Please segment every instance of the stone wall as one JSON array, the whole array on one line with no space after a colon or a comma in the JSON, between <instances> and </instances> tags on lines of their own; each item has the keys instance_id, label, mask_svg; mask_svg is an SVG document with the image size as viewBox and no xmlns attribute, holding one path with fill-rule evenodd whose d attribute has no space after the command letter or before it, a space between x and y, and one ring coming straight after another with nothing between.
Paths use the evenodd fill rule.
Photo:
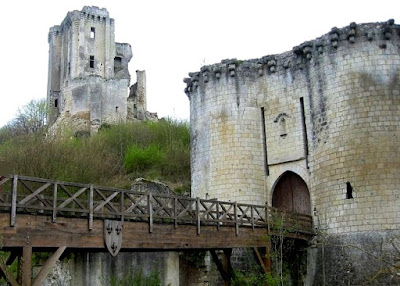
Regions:
<instances>
[{"instance_id":1,"label":"stone wall","mask_svg":"<svg viewBox=\"0 0 400 286\"><path fill-rule=\"evenodd\" d=\"M352 24L340 29L334 28L327 34L298 46L291 51L276 55L269 55L259 59L241 61L234 59L201 68L199 72L189 74L190 78L185 79L191 110L192 164L192 196L261 204L267 202L271 204L276 184L285 172L291 171L301 177L307 185L311 200L309 212L313 217L316 230L333 239L347 243L347 234L354 239L373 233L390 234L395 237L400 235L400 204L399 185L400 160L397 154L400 149L400 27L391 20L382 23ZM338 269L332 265L326 268L333 273ZM362 285L361 274L354 283Z\"/></svg>"},{"instance_id":2,"label":"stone wall","mask_svg":"<svg viewBox=\"0 0 400 286\"><path fill-rule=\"evenodd\" d=\"M121 252L115 257L108 253L102 252L76 252L68 259L64 259L62 263L57 265L43 285L45 286L49 285L100 286L116 285L115 281L123 281L124 285L133 285L135 277L142 275L143 279L151 275L155 275L162 281L161 285L165 286L172 285L179 285L179 257L178 252Z\"/></svg>"}]
</instances>

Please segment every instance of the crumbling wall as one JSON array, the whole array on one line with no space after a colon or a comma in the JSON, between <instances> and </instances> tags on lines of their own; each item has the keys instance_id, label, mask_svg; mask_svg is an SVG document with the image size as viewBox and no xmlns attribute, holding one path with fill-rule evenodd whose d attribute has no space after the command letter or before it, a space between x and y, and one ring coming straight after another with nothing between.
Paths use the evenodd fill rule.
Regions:
<instances>
[{"instance_id":1,"label":"crumbling wall","mask_svg":"<svg viewBox=\"0 0 400 286\"><path fill-rule=\"evenodd\" d=\"M85 6L81 11L70 11L60 25L52 27L49 33L49 66L47 103L49 108L48 123L51 128L51 133L56 134L63 130L68 129L75 133L89 132L89 134L97 131L102 124L106 123L111 124L136 119L142 120L157 119L146 110L145 72L138 72L138 83L133 86L138 86L135 105L128 98L128 91L130 83L130 76L128 65L132 57L132 49L128 43L116 43L114 37L114 20L110 18L107 10L103 8ZM137 112L132 117L132 111Z\"/></svg>"}]
</instances>

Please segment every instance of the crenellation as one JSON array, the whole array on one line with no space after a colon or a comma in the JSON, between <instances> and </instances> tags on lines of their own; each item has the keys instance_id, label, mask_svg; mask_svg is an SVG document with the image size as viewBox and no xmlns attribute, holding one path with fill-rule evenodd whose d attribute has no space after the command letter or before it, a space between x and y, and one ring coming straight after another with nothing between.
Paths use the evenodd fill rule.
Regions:
<instances>
[{"instance_id":1,"label":"crenellation","mask_svg":"<svg viewBox=\"0 0 400 286\"><path fill-rule=\"evenodd\" d=\"M258 74L258 76L267 76L277 72L284 72L290 68L292 73L303 69L306 62L303 60L312 61L317 61L319 57L323 56L327 53L335 53L340 45L345 45L345 42L349 42L351 46L358 41L368 40L369 41L378 40L378 46L382 49L386 49L388 43L381 43L378 35L381 34L383 39L390 41L396 34L399 38L400 31L400 27L394 24L394 20L390 20L383 23L356 24L355 22L350 23L349 26L342 28L333 27L329 33L319 38L312 41L307 41L293 48L291 52L284 53L279 55L268 55L258 59L242 61L235 59L222 60L221 63L204 67L209 72L213 71L215 78L219 79L223 73L227 74L231 77L235 77L238 73L246 71L247 75L249 70ZM208 83L211 76L207 74L207 78L205 82L203 78L200 82L197 78L196 86L202 83ZM187 87L185 92L189 92L192 82L187 82ZM252 68L239 68L243 65L247 67L251 64ZM362 63L362 58L358 60ZM268 72L264 72L265 67ZM334 48L331 51L330 47Z\"/></svg>"}]
</instances>

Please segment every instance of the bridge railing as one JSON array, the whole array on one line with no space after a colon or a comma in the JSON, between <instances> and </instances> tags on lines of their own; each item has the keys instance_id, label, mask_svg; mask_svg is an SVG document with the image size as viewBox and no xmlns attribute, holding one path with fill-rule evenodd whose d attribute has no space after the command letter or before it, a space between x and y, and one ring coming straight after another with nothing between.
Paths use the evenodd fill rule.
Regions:
<instances>
[{"instance_id":1,"label":"bridge railing","mask_svg":"<svg viewBox=\"0 0 400 286\"><path fill-rule=\"evenodd\" d=\"M312 221L311 216L293 213L283 212L265 205L254 205L186 197L182 196L133 191L129 190L96 186L89 184L72 183L15 175L4 177L0 181L0 212L10 212L10 225L15 226L17 213L23 213L52 216L52 221L56 223L57 217L70 217L87 218L89 222L89 229L93 228L93 219L113 219L125 221L143 221L149 223L149 232L153 232L153 223L171 223L176 227L180 224L193 224L197 226L197 233L200 234L201 226L214 226L218 228L228 226L234 227L237 235L240 227L266 227L272 232L282 227L297 232L312 233Z\"/></svg>"}]
</instances>

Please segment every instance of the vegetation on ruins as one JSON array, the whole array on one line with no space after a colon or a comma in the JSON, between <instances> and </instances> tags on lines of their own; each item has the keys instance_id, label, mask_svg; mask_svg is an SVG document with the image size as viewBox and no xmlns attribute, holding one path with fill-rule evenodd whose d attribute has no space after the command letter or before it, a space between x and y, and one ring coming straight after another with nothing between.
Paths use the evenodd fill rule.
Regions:
<instances>
[{"instance_id":1,"label":"vegetation on ruins","mask_svg":"<svg viewBox=\"0 0 400 286\"><path fill-rule=\"evenodd\" d=\"M46 128L42 126L33 132L14 132L19 125L8 124L0 129L0 158L13 168L13 173L29 176L101 185L123 188L128 188L133 180L139 177L163 181L178 191L183 192L190 190L190 140L188 123L170 119L163 119L156 122L133 122L102 126L97 134L85 137L76 137L72 133L65 132L63 136L51 137L46 135Z\"/></svg>"},{"instance_id":2,"label":"vegetation on ruins","mask_svg":"<svg viewBox=\"0 0 400 286\"><path fill-rule=\"evenodd\" d=\"M157 286L161 285L161 281L160 274L162 274L157 271L153 271L146 276L140 269L139 271L132 271L129 273L120 277L114 275L108 278L103 276L99 278L100 282L105 286Z\"/></svg>"}]
</instances>

